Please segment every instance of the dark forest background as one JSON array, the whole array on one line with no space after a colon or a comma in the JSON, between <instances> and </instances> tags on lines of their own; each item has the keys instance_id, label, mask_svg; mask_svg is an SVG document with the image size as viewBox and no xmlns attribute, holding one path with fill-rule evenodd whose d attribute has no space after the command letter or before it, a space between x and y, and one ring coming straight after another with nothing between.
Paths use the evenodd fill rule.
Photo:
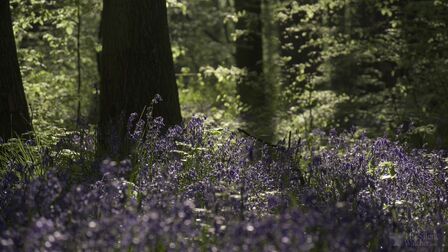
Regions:
<instances>
[{"instance_id":1,"label":"dark forest background","mask_svg":"<svg viewBox=\"0 0 448 252\"><path fill-rule=\"evenodd\" d=\"M201 112L220 125L244 129L253 136L273 142L283 139L291 132L295 135L304 134L316 128L327 129L345 129L355 126L373 135L395 136L397 130L402 130L406 139L415 146L446 147L448 131L446 115L448 86L446 82L447 60L447 7L444 1L284 1L258 0L244 1L216 0L171 1L167 2L172 53L181 109L184 119ZM50 142L52 137L80 127L94 130L100 121L100 106L112 106L100 103L100 65L105 44L127 39L134 53L145 49L137 44L145 40L145 30L139 30L137 23L128 24L136 29L134 36L118 31L113 19L108 21L106 15L100 30L102 1L15 1L10 2L19 64L30 115L28 121L34 125L35 133ZM112 97L109 103L118 103L126 99L144 99L149 102L149 96L161 91L155 90L139 98L140 92L103 94ZM108 62L117 69L109 69L105 81L117 79L126 66ZM138 80L166 82L162 74L150 80L143 74L135 77L133 86L143 85ZM137 15L145 10L134 3L129 3L129 13ZM8 111L2 113L2 128L11 128ZM126 111L126 118L132 111L140 114L143 102ZM136 73L152 70L139 70L136 62L125 62ZM2 76L16 74L14 70L5 67ZM154 67L163 69L165 63L158 61ZM4 139L10 138L14 133L1 133ZM1 61L11 60L7 51ZM9 94L7 89L1 101L6 101ZM146 21L135 19L143 27ZM120 75L135 75L127 72ZM9 85L2 81L2 87Z\"/></svg>"}]
</instances>

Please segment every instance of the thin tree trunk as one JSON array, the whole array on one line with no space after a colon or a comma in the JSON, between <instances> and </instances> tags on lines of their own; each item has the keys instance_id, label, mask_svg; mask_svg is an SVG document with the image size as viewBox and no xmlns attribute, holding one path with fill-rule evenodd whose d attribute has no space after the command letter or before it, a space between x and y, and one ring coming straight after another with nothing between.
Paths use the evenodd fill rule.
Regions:
<instances>
[{"instance_id":1,"label":"thin tree trunk","mask_svg":"<svg viewBox=\"0 0 448 252\"><path fill-rule=\"evenodd\" d=\"M76 48L77 56L76 54L77 66L77 97L78 101L77 110L77 117L76 124L77 128L79 128L81 123L81 88L82 84L81 53L81 30L82 26L81 11L81 5L80 0L76 0L77 10L77 30L76 39L77 43Z\"/></svg>"},{"instance_id":2,"label":"thin tree trunk","mask_svg":"<svg viewBox=\"0 0 448 252\"><path fill-rule=\"evenodd\" d=\"M99 147L111 156L120 157L126 156L129 150L126 141L126 126L129 115L134 112L140 113L149 105L156 94L160 94L163 101L154 107L154 116L162 116L167 127L181 122L181 116L169 36L166 5L166 0L104 0L103 17L101 31L103 46L101 61L100 108L99 137Z\"/></svg>"},{"instance_id":3,"label":"thin tree trunk","mask_svg":"<svg viewBox=\"0 0 448 252\"><path fill-rule=\"evenodd\" d=\"M32 126L24 91L17 55L12 25L12 21L10 8L8 0L0 1L0 137L4 140L23 134L32 130Z\"/></svg>"}]
</instances>

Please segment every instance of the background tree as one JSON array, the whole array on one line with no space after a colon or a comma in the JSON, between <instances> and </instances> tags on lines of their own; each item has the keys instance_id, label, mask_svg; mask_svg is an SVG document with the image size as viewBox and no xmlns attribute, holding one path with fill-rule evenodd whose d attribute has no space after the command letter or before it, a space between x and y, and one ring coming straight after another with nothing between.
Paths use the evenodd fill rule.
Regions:
<instances>
[{"instance_id":1,"label":"background tree","mask_svg":"<svg viewBox=\"0 0 448 252\"><path fill-rule=\"evenodd\" d=\"M11 13L9 4L9 0L0 2L0 76L0 136L5 140L15 136L15 134L22 134L32 130L32 126L25 95L21 77L13 31Z\"/></svg>"},{"instance_id":2,"label":"background tree","mask_svg":"<svg viewBox=\"0 0 448 252\"><path fill-rule=\"evenodd\" d=\"M236 43L235 62L237 67L245 70L245 73L239 81L237 85L238 94L243 105L245 107L242 113L242 118L249 132L258 136L266 139L270 138L270 131L272 131L269 94L270 95L267 83L263 78L263 46L262 13L262 0L239 0L235 2L235 10L238 17L238 21L235 26L237 39Z\"/></svg>"},{"instance_id":3,"label":"background tree","mask_svg":"<svg viewBox=\"0 0 448 252\"><path fill-rule=\"evenodd\" d=\"M162 0L133 0L129 1L113 0L104 0L101 28L103 49L101 55L101 67L99 141L100 148L112 155L124 156L128 150L126 142L126 126L129 115L134 112L141 113L149 105L156 94L160 94L163 100L154 107L154 116L162 116L166 125L170 126L181 122L181 116L168 29L166 1Z\"/></svg>"}]
</instances>

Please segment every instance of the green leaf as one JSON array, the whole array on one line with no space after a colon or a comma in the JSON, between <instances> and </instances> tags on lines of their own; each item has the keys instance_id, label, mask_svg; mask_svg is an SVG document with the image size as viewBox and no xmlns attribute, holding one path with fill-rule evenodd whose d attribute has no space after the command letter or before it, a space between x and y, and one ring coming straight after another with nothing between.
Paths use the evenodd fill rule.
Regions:
<instances>
[{"instance_id":1,"label":"green leaf","mask_svg":"<svg viewBox=\"0 0 448 252\"><path fill-rule=\"evenodd\" d=\"M67 34L70 35L74 34L73 33L73 27L71 26L67 26L65 29Z\"/></svg>"}]
</instances>

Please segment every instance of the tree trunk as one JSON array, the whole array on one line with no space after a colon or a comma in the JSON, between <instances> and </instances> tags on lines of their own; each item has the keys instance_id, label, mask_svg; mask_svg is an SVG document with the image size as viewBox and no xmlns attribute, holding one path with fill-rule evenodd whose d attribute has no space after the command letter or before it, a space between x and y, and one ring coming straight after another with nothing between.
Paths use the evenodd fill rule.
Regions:
<instances>
[{"instance_id":1,"label":"tree trunk","mask_svg":"<svg viewBox=\"0 0 448 252\"><path fill-rule=\"evenodd\" d=\"M23 134L32 130L32 126L29 113L23 86L17 55L12 25L11 11L10 10L9 1L0 1L0 137L4 140Z\"/></svg>"},{"instance_id":2,"label":"tree trunk","mask_svg":"<svg viewBox=\"0 0 448 252\"><path fill-rule=\"evenodd\" d=\"M245 33L238 38L236 46L236 63L238 67L245 68L250 72L258 75L262 73L262 57L263 53L262 48L262 35L261 12L261 0L239 0L235 2L235 10L239 13L245 13L241 18L240 16L235 28Z\"/></svg>"},{"instance_id":3,"label":"tree trunk","mask_svg":"<svg viewBox=\"0 0 448 252\"><path fill-rule=\"evenodd\" d=\"M271 128L271 123L269 118L265 118L268 114L269 101L267 95L266 84L261 77L263 73L263 49L261 16L262 12L262 0L237 0L235 3L235 11L244 16L240 16L235 28L243 33L238 36L236 43L236 52L235 56L236 66L247 71L247 75L240 79L237 86L237 90L241 100L246 109L242 114L242 118L248 128L248 131L261 137L267 139L263 135L271 133L266 130Z\"/></svg>"},{"instance_id":4,"label":"tree trunk","mask_svg":"<svg viewBox=\"0 0 448 252\"><path fill-rule=\"evenodd\" d=\"M163 101L154 106L154 116L162 116L166 125L170 126L181 122L181 116L169 36L166 5L166 0L104 0L101 32L103 47L101 55L100 112L99 133L99 149L114 157L123 157L127 155L129 150L126 141L126 129L128 116L133 112L142 113L145 108L151 104L151 100L158 94L162 97Z\"/></svg>"}]
</instances>

